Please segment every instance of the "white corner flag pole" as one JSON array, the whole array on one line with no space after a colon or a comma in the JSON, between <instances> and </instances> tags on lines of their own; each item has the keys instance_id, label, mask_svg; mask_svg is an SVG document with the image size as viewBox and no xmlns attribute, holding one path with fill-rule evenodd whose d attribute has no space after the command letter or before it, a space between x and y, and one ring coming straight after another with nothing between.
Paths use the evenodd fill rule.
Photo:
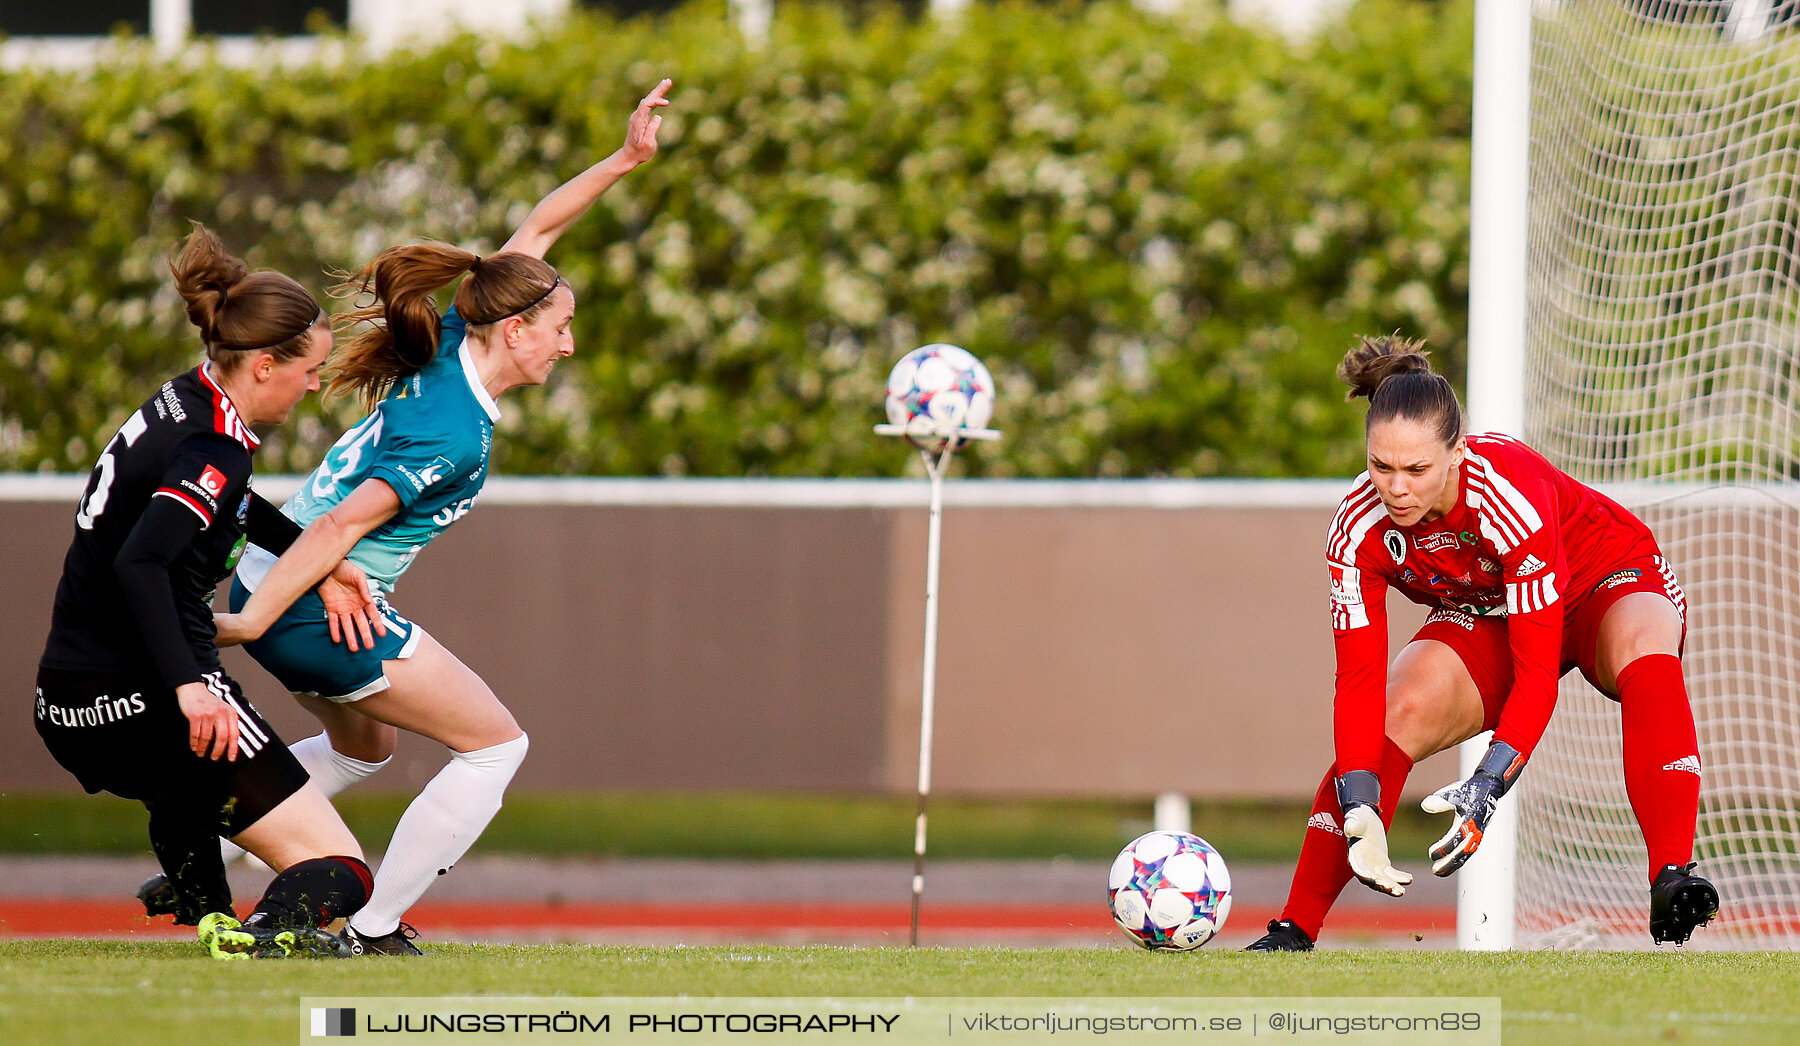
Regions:
<instances>
[{"instance_id":1,"label":"white corner flag pole","mask_svg":"<svg viewBox=\"0 0 1800 1046\"><path fill-rule=\"evenodd\" d=\"M925 623L917 803L914 846L915 860L911 886L911 916L909 946L918 946L927 833L927 810L931 784L931 757L934 722L943 477L955 451L968 439L996 440L1000 434L992 430L955 429L942 432L882 424L874 429L878 434L945 439L942 449L936 453L924 447L920 448L930 482L930 510L928 536Z\"/></svg>"},{"instance_id":2,"label":"white corner flag pole","mask_svg":"<svg viewBox=\"0 0 1800 1046\"><path fill-rule=\"evenodd\" d=\"M938 621L938 599L941 553L941 530L943 473L954 450L954 441L948 443L935 461L928 451L922 453L930 480L930 509L928 535L926 598L918 782L914 848L915 860L911 886L911 916L909 944L916 947L919 942L919 924L926 845L927 807L930 792Z\"/></svg>"}]
</instances>

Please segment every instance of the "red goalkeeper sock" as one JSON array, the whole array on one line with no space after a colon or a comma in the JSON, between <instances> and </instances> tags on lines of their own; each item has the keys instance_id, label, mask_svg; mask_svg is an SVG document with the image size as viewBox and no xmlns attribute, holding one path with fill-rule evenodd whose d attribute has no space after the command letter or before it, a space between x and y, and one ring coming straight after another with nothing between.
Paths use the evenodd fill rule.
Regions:
<instances>
[{"instance_id":1,"label":"red goalkeeper sock","mask_svg":"<svg viewBox=\"0 0 1800 1046\"><path fill-rule=\"evenodd\" d=\"M1335 789L1336 765L1327 773L1316 794L1290 892L1281 917L1292 921L1315 942L1330 908L1352 876L1348 861L1348 849L1342 826L1342 812ZM1414 762L1390 739L1384 739L1383 761L1378 776L1381 787L1380 813L1384 826L1390 827L1399 801L1401 791Z\"/></svg>"},{"instance_id":2,"label":"red goalkeeper sock","mask_svg":"<svg viewBox=\"0 0 1800 1046\"><path fill-rule=\"evenodd\" d=\"M1619 673L1617 683L1622 707L1623 769L1628 796L1648 848L1649 876L1651 880L1665 864L1686 865L1691 861L1701 779L1696 730L1678 656L1671 654L1652 654L1637 658Z\"/></svg>"}]
</instances>

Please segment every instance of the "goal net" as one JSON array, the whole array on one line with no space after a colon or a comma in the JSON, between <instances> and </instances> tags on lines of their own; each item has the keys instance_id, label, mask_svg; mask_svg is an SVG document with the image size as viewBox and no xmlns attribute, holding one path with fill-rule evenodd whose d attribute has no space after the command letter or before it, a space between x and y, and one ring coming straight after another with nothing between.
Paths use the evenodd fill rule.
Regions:
<instances>
[{"instance_id":1,"label":"goal net","mask_svg":"<svg viewBox=\"0 0 1800 1046\"><path fill-rule=\"evenodd\" d=\"M1573 475L1617 495L1649 523L1685 587L1690 613L1685 663L1704 767L1696 856L1723 896L1723 917L1691 942L1690 948L1793 948L1800 945L1800 393L1800 4L1793 0L1535 0L1532 21L1530 204L1527 272L1526 439ZM1623 785L1618 708L1571 674L1546 738L1522 784L1516 887L1518 942L1528 947L1648 947L1645 850Z\"/></svg>"}]
</instances>

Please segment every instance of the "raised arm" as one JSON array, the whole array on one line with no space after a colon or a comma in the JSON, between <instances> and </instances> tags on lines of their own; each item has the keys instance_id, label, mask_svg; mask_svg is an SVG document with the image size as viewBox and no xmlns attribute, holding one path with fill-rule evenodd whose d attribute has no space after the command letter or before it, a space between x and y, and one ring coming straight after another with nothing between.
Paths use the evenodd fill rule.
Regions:
<instances>
[{"instance_id":1,"label":"raised arm","mask_svg":"<svg viewBox=\"0 0 1800 1046\"><path fill-rule=\"evenodd\" d=\"M258 639L299 596L320 583L363 537L388 520L400 509L400 499L384 480L372 478L361 483L348 497L311 523L269 571L238 614L215 614L219 646L232 645Z\"/></svg>"},{"instance_id":2,"label":"raised arm","mask_svg":"<svg viewBox=\"0 0 1800 1046\"><path fill-rule=\"evenodd\" d=\"M655 109L669 104L666 95L673 83L665 78L642 99L630 117L625 142L618 150L554 190L539 202L502 248L502 252L516 252L542 259L560 236L578 220L600 196L625 175L654 156L658 149L657 136L662 120Z\"/></svg>"}]
</instances>

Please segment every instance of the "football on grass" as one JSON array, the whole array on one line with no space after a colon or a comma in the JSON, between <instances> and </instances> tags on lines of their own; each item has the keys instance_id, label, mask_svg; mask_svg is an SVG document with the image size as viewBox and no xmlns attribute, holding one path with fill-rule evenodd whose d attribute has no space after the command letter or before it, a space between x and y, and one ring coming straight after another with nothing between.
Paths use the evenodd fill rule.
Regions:
<instances>
[{"instance_id":1,"label":"football on grass","mask_svg":"<svg viewBox=\"0 0 1800 1046\"><path fill-rule=\"evenodd\" d=\"M1108 894L1111 914L1117 926L1129 938L1147 949L1186 951L1202 946L1224 926L1231 905L1231 877L1222 856L1202 838L1184 832L1154 831L1134 839L1116 858L1109 873Z\"/></svg>"}]
</instances>

